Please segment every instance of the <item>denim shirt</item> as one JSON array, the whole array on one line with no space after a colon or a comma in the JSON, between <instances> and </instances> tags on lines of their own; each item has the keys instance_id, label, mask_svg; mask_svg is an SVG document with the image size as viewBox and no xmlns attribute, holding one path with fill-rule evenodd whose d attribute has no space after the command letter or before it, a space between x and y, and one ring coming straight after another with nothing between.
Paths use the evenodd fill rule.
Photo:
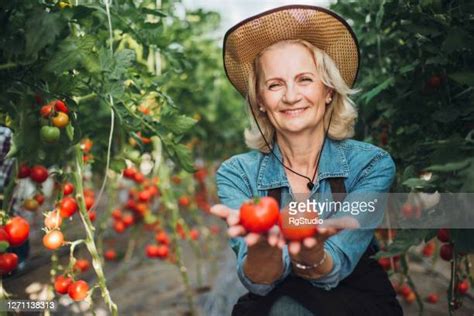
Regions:
<instances>
[{"instance_id":1,"label":"denim shirt","mask_svg":"<svg viewBox=\"0 0 474 316\"><path fill-rule=\"evenodd\" d=\"M352 193L361 192L376 192L387 193L395 176L395 164L387 152L371 144L349 139L338 141L327 138L321 156L317 179L315 185L310 194L310 198L319 193L331 193L329 178L342 177L348 194L345 201L350 198ZM270 189L281 188L282 206L294 197L283 166L276 159L272 154L265 154L258 151L251 151L243 154L236 155L223 162L217 171L216 178L218 194L221 203L237 211L243 202L254 197L267 196ZM344 230L326 240L324 247L326 251L333 259L333 269L323 277L309 281L312 285L329 290L337 286L339 282L351 274L369 244L374 243L374 229ZM292 272L292 266L286 245L282 252L284 270L280 278L271 284L257 284L248 279L243 271L243 264L247 255L247 245L242 237L230 239L230 244L237 257L237 273L242 283L250 292L260 295L266 295ZM279 147L275 143L274 154L281 161L282 157ZM383 216L378 216L374 228L382 221Z\"/></svg>"}]
</instances>

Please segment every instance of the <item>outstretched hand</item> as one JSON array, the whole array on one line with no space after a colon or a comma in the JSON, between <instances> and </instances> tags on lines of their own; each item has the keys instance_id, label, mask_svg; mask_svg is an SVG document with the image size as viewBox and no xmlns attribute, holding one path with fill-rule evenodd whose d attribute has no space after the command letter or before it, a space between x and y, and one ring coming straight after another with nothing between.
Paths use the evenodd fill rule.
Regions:
<instances>
[{"instance_id":1,"label":"outstretched hand","mask_svg":"<svg viewBox=\"0 0 474 316\"><path fill-rule=\"evenodd\" d=\"M359 223L353 218L349 216L325 220L319 227L316 235L312 237L308 237L300 241L286 241L279 227L276 225L265 234L247 232L245 228L240 224L239 210L232 209L222 204L217 204L211 207L210 213L226 221L228 225L228 235L233 238L240 236L244 237L246 243L250 246L256 245L266 239L269 245L273 247L277 246L282 249L288 243L288 249L291 255L296 256L300 253L303 255L308 251L314 252L315 248L323 247L324 243L327 239L345 229L354 229L359 227Z\"/></svg>"}]
</instances>

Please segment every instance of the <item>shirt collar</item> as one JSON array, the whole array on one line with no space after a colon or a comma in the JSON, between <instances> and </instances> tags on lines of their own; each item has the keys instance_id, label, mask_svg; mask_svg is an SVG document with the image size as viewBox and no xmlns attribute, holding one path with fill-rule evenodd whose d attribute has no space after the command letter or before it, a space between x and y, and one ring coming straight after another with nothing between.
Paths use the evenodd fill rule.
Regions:
<instances>
[{"instance_id":1,"label":"shirt collar","mask_svg":"<svg viewBox=\"0 0 474 316\"><path fill-rule=\"evenodd\" d=\"M349 168L342 146L339 141L332 140L327 137L322 154L318 174L318 182L326 178L339 177L348 178ZM277 160L282 160L281 152L276 142L274 142L274 152L275 156L270 153L265 154L258 172L257 187L260 190L266 190L289 185L284 168Z\"/></svg>"}]
</instances>

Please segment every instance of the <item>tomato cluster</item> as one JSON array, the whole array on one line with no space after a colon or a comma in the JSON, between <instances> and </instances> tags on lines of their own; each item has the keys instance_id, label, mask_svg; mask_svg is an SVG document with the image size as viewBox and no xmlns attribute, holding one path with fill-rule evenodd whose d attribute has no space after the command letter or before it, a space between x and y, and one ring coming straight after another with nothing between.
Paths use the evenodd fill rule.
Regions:
<instances>
[{"instance_id":1,"label":"tomato cluster","mask_svg":"<svg viewBox=\"0 0 474 316\"><path fill-rule=\"evenodd\" d=\"M0 243L1 247L0 252L0 275L7 274L17 268L18 260L18 256L14 253L5 252L9 246L14 247L20 246L28 239L29 235L30 227L28 222L23 218L19 216L16 216L11 218L7 221L5 225L0 227Z\"/></svg>"},{"instance_id":2,"label":"tomato cluster","mask_svg":"<svg viewBox=\"0 0 474 316\"><path fill-rule=\"evenodd\" d=\"M53 100L47 104L42 106L40 110L40 115L46 123L41 127L40 134L41 140L46 143L51 144L58 142L60 138L61 133L60 129L64 128L70 123L69 114L68 116L69 110L67 106L63 101L59 100Z\"/></svg>"},{"instance_id":3,"label":"tomato cluster","mask_svg":"<svg viewBox=\"0 0 474 316\"><path fill-rule=\"evenodd\" d=\"M55 278L54 287L57 293L62 295L67 294L75 301L80 301L84 300L87 296L89 291L89 287L86 281L80 280L75 281L70 277L64 275L60 275Z\"/></svg>"}]
</instances>

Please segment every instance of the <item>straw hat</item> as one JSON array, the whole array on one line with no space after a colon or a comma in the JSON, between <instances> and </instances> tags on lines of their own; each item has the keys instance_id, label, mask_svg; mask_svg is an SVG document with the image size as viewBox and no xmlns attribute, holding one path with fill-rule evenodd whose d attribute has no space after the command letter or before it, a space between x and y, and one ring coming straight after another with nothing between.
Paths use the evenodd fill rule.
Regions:
<instances>
[{"instance_id":1,"label":"straw hat","mask_svg":"<svg viewBox=\"0 0 474 316\"><path fill-rule=\"evenodd\" d=\"M269 10L241 21L226 32L224 39L223 54L225 71L230 81L241 94L246 98L248 78L252 68L252 64L256 56L260 51L278 41L292 39L302 39L325 51L335 62L343 78L349 87L352 87L358 74L360 58L358 42L354 32L344 19L335 13L327 9L315 6L301 5L288 5Z\"/></svg>"}]
</instances>

